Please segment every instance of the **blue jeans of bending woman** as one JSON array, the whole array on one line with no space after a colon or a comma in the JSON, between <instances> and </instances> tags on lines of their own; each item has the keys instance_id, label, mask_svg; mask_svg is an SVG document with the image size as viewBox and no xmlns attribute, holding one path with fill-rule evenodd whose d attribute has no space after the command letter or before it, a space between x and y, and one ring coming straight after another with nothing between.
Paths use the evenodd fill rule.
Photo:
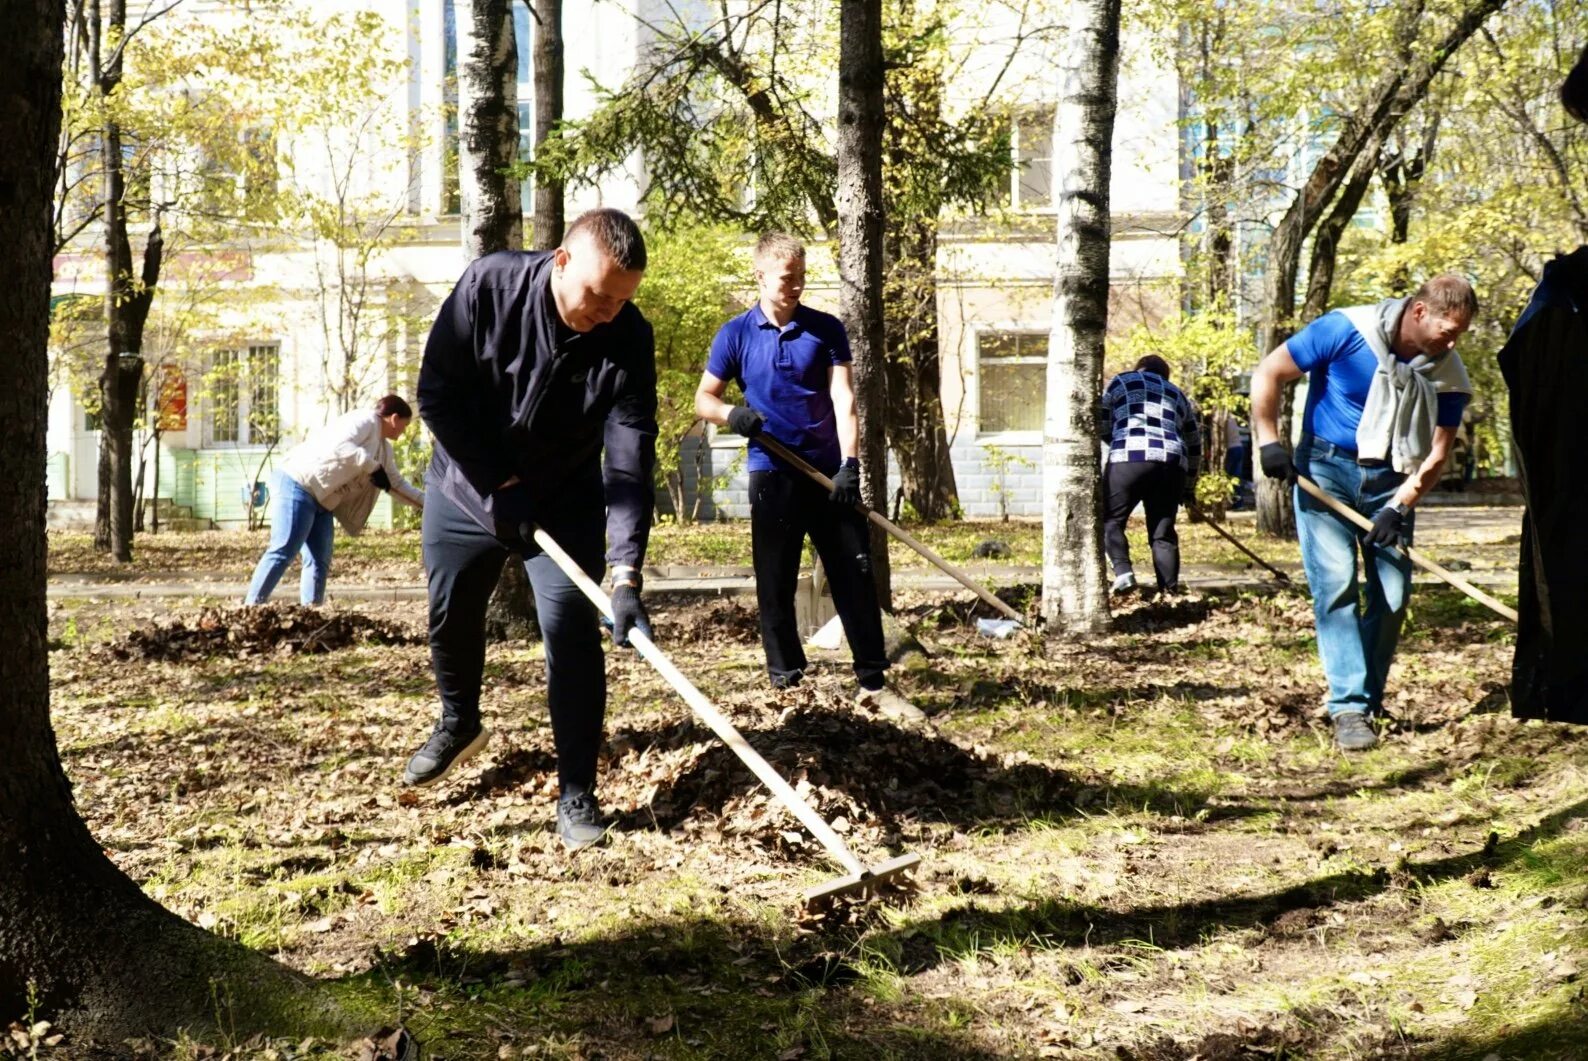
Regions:
<instances>
[{"instance_id":1,"label":"blue jeans of bending woman","mask_svg":"<svg viewBox=\"0 0 1588 1061\"><path fill-rule=\"evenodd\" d=\"M1313 598L1319 656L1328 684L1328 708L1331 716L1349 712L1377 713L1381 708L1385 685L1408 603L1412 564L1402 550L1375 546L1366 541L1365 533L1297 487L1293 497L1303 564ZM1295 467L1332 497L1370 519L1391 500L1406 476L1387 466L1358 465L1355 453L1309 435L1303 437L1295 452ZM1404 538L1410 544L1414 516L1407 515ZM1358 577L1358 555L1362 558L1362 581Z\"/></svg>"},{"instance_id":2,"label":"blue jeans of bending woman","mask_svg":"<svg viewBox=\"0 0 1588 1061\"><path fill-rule=\"evenodd\" d=\"M334 520L331 512L320 505L309 491L285 473L278 471L271 478L272 499L270 509L271 538L266 551L258 562L245 601L248 605L267 602L286 569L300 552L302 557L300 603L316 605L323 603L333 548Z\"/></svg>"}]
</instances>

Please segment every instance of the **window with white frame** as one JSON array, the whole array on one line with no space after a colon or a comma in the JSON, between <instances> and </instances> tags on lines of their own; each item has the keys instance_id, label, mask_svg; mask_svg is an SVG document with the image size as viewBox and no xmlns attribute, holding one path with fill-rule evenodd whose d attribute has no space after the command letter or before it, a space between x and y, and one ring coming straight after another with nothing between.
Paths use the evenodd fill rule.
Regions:
<instances>
[{"instance_id":1,"label":"window with white frame","mask_svg":"<svg viewBox=\"0 0 1588 1061\"><path fill-rule=\"evenodd\" d=\"M1043 427L1046 388L1047 332L1031 329L1003 329L977 332L977 365L979 434L1039 433Z\"/></svg>"},{"instance_id":2,"label":"window with white frame","mask_svg":"<svg viewBox=\"0 0 1588 1061\"><path fill-rule=\"evenodd\" d=\"M531 13L527 3L522 0L514 0L512 10L517 59L516 89L519 130L518 161L522 163L531 160L534 154L534 95L532 58L534 45ZM521 208L525 214L531 214L533 207L533 178L527 175L520 184Z\"/></svg>"},{"instance_id":3,"label":"window with white frame","mask_svg":"<svg viewBox=\"0 0 1588 1061\"><path fill-rule=\"evenodd\" d=\"M1016 113L1012 133L1012 144L1015 166L1011 174L1013 208L1019 210L1046 210L1053 206L1053 161L1052 143L1055 109L1051 104L1021 109Z\"/></svg>"},{"instance_id":4,"label":"window with white frame","mask_svg":"<svg viewBox=\"0 0 1588 1061\"><path fill-rule=\"evenodd\" d=\"M280 353L278 344L252 344L245 347L218 350L213 354L206 382L207 414L205 418L206 444L213 445L265 446L280 439L279 369Z\"/></svg>"},{"instance_id":5,"label":"window with white frame","mask_svg":"<svg viewBox=\"0 0 1588 1061\"><path fill-rule=\"evenodd\" d=\"M461 190L459 181L460 145L458 78L458 47L457 12L455 0L443 0L443 77L442 106L444 118L444 128L442 140L442 159L441 214L456 215L461 213Z\"/></svg>"}]
</instances>

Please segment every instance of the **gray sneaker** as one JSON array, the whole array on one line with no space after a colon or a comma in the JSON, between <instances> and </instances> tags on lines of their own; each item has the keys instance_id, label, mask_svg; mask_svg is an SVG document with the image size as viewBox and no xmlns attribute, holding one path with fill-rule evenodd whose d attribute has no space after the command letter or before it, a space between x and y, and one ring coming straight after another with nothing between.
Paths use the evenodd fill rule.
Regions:
<instances>
[{"instance_id":1,"label":"gray sneaker","mask_svg":"<svg viewBox=\"0 0 1588 1061\"><path fill-rule=\"evenodd\" d=\"M1335 739L1339 747L1346 751L1359 751L1371 748L1379 741L1376 734L1364 713L1356 711L1338 713L1332 717Z\"/></svg>"},{"instance_id":2,"label":"gray sneaker","mask_svg":"<svg viewBox=\"0 0 1588 1061\"><path fill-rule=\"evenodd\" d=\"M1137 589L1137 583L1133 572L1127 571L1116 576L1110 590L1112 594L1123 594Z\"/></svg>"},{"instance_id":3,"label":"gray sneaker","mask_svg":"<svg viewBox=\"0 0 1588 1061\"><path fill-rule=\"evenodd\" d=\"M410 759L404 771L403 782L411 786L428 786L440 782L454 770L486 747L490 732L481 725L475 733L454 734L437 724L428 740Z\"/></svg>"},{"instance_id":4,"label":"gray sneaker","mask_svg":"<svg viewBox=\"0 0 1588 1061\"><path fill-rule=\"evenodd\" d=\"M557 822L558 832L566 849L572 852L588 847L602 840L610 826L603 822L598 802L592 794L581 794L559 800L557 811Z\"/></svg>"}]
</instances>

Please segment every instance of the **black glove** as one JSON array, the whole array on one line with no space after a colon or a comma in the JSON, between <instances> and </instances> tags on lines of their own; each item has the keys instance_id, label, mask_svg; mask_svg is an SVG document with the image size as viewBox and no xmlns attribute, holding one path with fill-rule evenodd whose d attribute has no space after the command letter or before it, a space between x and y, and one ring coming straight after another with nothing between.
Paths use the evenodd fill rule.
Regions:
<instances>
[{"instance_id":1,"label":"black glove","mask_svg":"<svg viewBox=\"0 0 1588 1061\"><path fill-rule=\"evenodd\" d=\"M860 501L860 471L858 462L852 458L845 461L832 478L832 489L830 495L830 501L852 507Z\"/></svg>"},{"instance_id":2,"label":"black glove","mask_svg":"<svg viewBox=\"0 0 1588 1061\"><path fill-rule=\"evenodd\" d=\"M625 647L629 646L629 632L636 629L649 638L653 636L646 611L641 601L639 586L625 582L614 587L611 596L612 609L614 618L612 631L615 644Z\"/></svg>"},{"instance_id":3,"label":"black glove","mask_svg":"<svg viewBox=\"0 0 1588 1061\"><path fill-rule=\"evenodd\" d=\"M1376 546L1385 547L1398 547L1401 543L1405 529L1405 513L1395 505L1387 505L1374 516L1372 529L1367 534L1368 541Z\"/></svg>"},{"instance_id":4,"label":"black glove","mask_svg":"<svg viewBox=\"0 0 1588 1061\"><path fill-rule=\"evenodd\" d=\"M521 553L527 553L532 539L534 517L527 485L520 482L499 489L492 495L490 508L494 526L494 535L502 544Z\"/></svg>"},{"instance_id":5,"label":"black glove","mask_svg":"<svg viewBox=\"0 0 1588 1061\"><path fill-rule=\"evenodd\" d=\"M370 474L370 480L377 488L388 492L392 489L392 485L389 476L383 467L378 467Z\"/></svg>"},{"instance_id":6,"label":"black glove","mask_svg":"<svg viewBox=\"0 0 1588 1061\"><path fill-rule=\"evenodd\" d=\"M743 405L730 407L727 417L727 426L734 432L747 438L752 438L759 434L765 422L765 417L753 408Z\"/></svg>"},{"instance_id":7,"label":"black glove","mask_svg":"<svg viewBox=\"0 0 1588 1061\"><path fill-rule=\"evenodd\" d=\"M1265 476L1269 478L1280 479L1293 483L1298 475L1289 453L1281 442L1271 442L1261 446L1259 450L1259 462Z\"/></svg>"},{"instance_id":8,"label":"black glove","mask_svg":"<svg viewBox=\"0 0 1588 1061\"><path fill-rule=\"evenodd\" d=\"M1181 501L1188 506L1196 504L1196 493L1197 475L1193 470L1185 475Z\"/></svg>"}]
</instances>

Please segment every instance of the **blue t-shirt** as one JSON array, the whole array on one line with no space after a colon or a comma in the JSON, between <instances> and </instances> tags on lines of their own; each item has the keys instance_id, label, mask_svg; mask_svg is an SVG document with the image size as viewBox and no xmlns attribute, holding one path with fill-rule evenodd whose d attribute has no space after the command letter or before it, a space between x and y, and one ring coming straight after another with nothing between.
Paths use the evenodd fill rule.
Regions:
<instances>
[{"instance_id":1,"label":"blue t-shirt","mask_svg":"<svg viewBox=\"0 0 1588 1061\"><path fill-rule=\"evenodd\" d=\"M1378 360L1365 339L1345 315L1336 310L1317 319L1285 342L1295 364L1309 375L1309 388L1303 415L1303 431L1354 453L1357 449L1357 431ZM1437 402L1436 425L1442 427L1459 427L1463 412L1470 396L1462 393L1440 393Z\"/></svg>"},{"instance_id":2,"label":"blue t-shirt","mask_svg":"<svg viewBox=\"0 0 1588 1061\"><path fill-rule=\"evenodd\" d=\"M726 322L713 340L706 371L720 380L737 382L744 395L744 403L766 417L765 431L829 476L837 471L842 459L830 387L831 367L852 361L846 332L837 317L800 305L787 325L780 330L757 305ZM779 466L769 452L752 439L749 447L748 470L765 471Z\"/></svg>"}]
</instances>

